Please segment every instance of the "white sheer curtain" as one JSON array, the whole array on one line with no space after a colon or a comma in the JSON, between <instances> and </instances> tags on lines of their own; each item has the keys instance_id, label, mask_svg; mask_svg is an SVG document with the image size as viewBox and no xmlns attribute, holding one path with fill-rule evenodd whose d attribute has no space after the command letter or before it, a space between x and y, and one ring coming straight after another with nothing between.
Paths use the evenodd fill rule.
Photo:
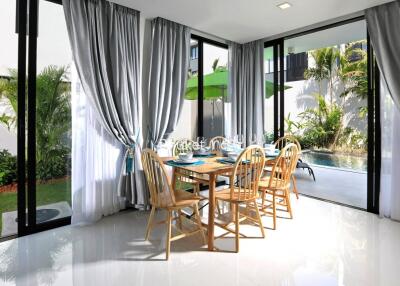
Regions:
<instances>
[{"instance_id":1,"label":"white sheer curtain","mask_svg":"<svg viewBox=\"0 0 400 286\"><path fill-rule=\"evenodd\" d=\"M380 215L382 216L389 217L395 220L400 220L400 111L394 103L392 98L383 79L381 82L381 124L382 134L381 147L382 153L381 176L380 210Z\"/></svg>"},{"instance_id":2,"label":"white sheer curtain","mask_svg":"<svg viewBox=\"0 0 400 286\"><path fill-rule=\"evenodd\" d=\"M98 220L103 216L109 215L117 212L125 206L125 198L118 197L118 184L122 163L124 150L123 145L103 128L97 114L86 96L80 83L74 65L71 72L72 86L71 90L72 102L72 192L72 224L92 223Z\"/></svg>"}]
</instances>

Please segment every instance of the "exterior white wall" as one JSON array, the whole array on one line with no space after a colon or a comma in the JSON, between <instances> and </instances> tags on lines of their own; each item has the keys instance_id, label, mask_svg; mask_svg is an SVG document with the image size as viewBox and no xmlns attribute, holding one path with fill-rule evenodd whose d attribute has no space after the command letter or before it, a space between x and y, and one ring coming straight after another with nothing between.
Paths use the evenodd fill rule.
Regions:
<instances>
[{"instance_id":1,"label":"exterior white wall","mask_svg":"<svg viewBox=\"0 0 400 286\"><path fill-rule=\"evenodd\" d=\"M65 66L70 66L72 59L72 55L68 38L63 9L60 5L44 1L39 1L39 32L37 44L37 72L39 73L46 67L50 65ZM9 76L9 69L17 69L18 63L18 36L15 31L16 0L0 0L0 36L1 40L0 51L0 76ZM17 151L17 138L15 126L9 130L0 123L0 149L7 149L14 155ZM7 108L6 100L4 98L0 104L0 114L13 112Z\"/></svg>"}]
</instances>

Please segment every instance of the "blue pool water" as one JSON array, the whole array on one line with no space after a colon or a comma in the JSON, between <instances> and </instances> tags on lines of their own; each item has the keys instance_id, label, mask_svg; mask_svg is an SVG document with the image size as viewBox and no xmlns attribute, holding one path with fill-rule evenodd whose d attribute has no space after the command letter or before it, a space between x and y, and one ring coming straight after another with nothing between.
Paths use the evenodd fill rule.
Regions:
<instances>
[{"instance_id":1,"label":"blue pool water","mask_svg":"<svg viewBox=\"0 0 400 286\"><path fill-rule=\"evenodd\" d=\"M361 171L366 172L367 170L367 156L357 156L338 154L333 154L317 152L309 151L305 152L301 155L301 159L305 162L312 164L331 167L346 169L357 171Z\"/></svg>"}]
</instances>

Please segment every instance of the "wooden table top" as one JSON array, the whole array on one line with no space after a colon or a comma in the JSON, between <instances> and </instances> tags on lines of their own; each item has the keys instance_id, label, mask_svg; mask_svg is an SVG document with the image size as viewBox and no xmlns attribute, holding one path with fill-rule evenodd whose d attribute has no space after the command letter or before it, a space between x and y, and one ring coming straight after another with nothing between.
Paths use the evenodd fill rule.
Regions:
<instances>
[{"instance_id":1,"label":"wooden table top","mask_svg":"<svg viewBox=\"0 0 400 286\"><path fill-rule=\"evenodd\" d=\"M188 165L176 166L176 168L180 168L180 169L189 171L194 173L203 174L218 174L227 173L233 171L234 164L231 164L218 162L218 159L226 159L226 157L218 156L214 156L216 157L202 158L199 157L195 159L198 159L204 161L205 163L201 165ZM177 159L177 157L164 157L160 158L162 159L164 163L171 160ZM266 162L269 161L274 161L276 157L266 157Z\"/></svg>"},{"instance_id":2,"label":"wooden table top","mask_svg":"<svg viewBox=\"0 0 400 286\"><path fill-rule=\"evenodd\" d=\"M214 156L216 157L204 158L196 158L203 161L205 162L205 163L201 165L183 165L175 168L185 169L184 170L200 174L208 174L215 173L213 174L225 173L233 170L234 164L227 164L218 162L217 159L222 159L225 157L218 156ZM163 157L160 159L162 159L164 163L170 160L178 159L176 158L178 157Z\"/></svg>"}]
</instances>

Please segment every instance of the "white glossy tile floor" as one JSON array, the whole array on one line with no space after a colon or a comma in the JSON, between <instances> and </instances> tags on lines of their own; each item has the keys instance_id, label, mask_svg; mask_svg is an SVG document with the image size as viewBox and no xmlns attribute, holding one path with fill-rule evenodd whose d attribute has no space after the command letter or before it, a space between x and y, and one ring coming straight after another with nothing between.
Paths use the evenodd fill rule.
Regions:
<instances>
[{"instance_id":1,"label":"white glossy tile floor","mask_svg":"<svg viewBox=\"0 0 400 286\"><path fill-rule=\"evenodd\" d=\"M83 227L64 227L0 243L0 285L72 285L76 286L131 285L203 285L375 285L400 285L400 224L368 213L300 196L298 201L293 198L294 220L279 219L277 230L266 230L266 239L240 239L240 253L208 252L202 247L200 238L195 236L172 243L171 259L164 262L164 228L160 226L153 232L151 242L143 241L144 230L148 214L144 212L124 212L104 219L94 225ZM225 250L233 249L233 239L220 239L216 244ZM253 226L245 226L240 230L245 234L259 236L259 229ZM263 217L266 227L270 226L271 218Z\"/></svg>"}]
</instances>

